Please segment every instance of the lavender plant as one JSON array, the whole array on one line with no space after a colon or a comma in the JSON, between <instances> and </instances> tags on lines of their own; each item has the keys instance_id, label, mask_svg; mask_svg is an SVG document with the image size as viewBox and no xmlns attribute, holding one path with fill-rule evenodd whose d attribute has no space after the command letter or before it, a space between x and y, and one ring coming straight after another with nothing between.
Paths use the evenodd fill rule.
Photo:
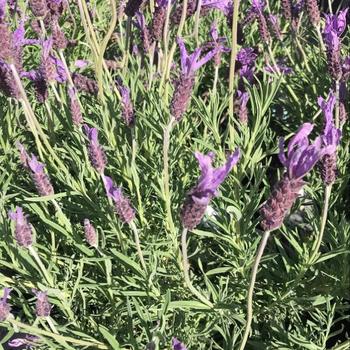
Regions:
<instances>
[{"instance_id":1,"label":"lavender plant","mask_svg":"<svg viewBox=\"0 0 350 350\"><path fill-rule=\"evenodd\" d=\"M349 86L350 66L348 1L249 1L223 0L145 1L35 0L25 1L0 0L0 348L153 350L346 349L349 345L349 254L350 250L349 181Z\"/></svg>"}]
</instances>

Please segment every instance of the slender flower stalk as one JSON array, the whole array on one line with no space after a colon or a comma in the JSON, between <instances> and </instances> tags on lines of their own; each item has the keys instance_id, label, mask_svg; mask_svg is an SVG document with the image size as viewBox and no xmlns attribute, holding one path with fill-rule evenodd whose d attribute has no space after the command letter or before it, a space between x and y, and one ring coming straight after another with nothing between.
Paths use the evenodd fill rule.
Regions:
<instances>
[{"instance_id":1,"label":"slender flower stalk","mask_svg":"<svg viewBox=\"0 0 350 350\"><path fill-rule=\"evenodd\" d=\"M280 138L279 145L280 150L279 155L280 162L286 167L286 172L282 179L278 182L269 198L262 207L260 211L262 219L261 224L264 234L259 246L253 267L249 287L247 299L247 318L245 331L240 346L239 350L243 350L249 337L253 316L253 295L258 267L271 231L278 229L282 225L285 218L298 196L300 191L304 185L303 177L308 173L323 156L334 151L334 146L323 145L321 136L317 137L313 144L310 144L308 137L313 129L313 125L309 123L304 123L299 129L289 142L288 147L287 155L284 154L284 139Z\"/></svg>"},{"instance_id":2,"label":"slender flower stalk","mask_svg":"<svg viewBox=\"0 0 350 350\"><path fill-rule=\"evenodd\" d=\"M187 244L187 235L188 229L184 228L182 232L181 239L183 265L183 269L185 282L188 288L192 293L195 296L203 303L211 308L215 307L214 306L211 302L196 289L192 284L191 279L189 273L190 268L188 260L187 249L188 251Z\"/></svg>"},{"instance_id":3,"label":"slender flower stalk","mask_svg":"<svg viewBox=\"0 0 350 350\"><path fill-rule=\"evenodd\" d=\"M232 36L231 49L230 67L229 78L229 93L230 97L229 102L229 116L232 122L234 114L234 105L235 105L233 97L234 89L234 80L235 70L237 51L237 36L238 22L239 8L240 0L233 0L233 17L231 31ZM231 123L229 123L230 127L230 140L233 141L233 132L232 128Z\"/></svg>"}]
</instances>

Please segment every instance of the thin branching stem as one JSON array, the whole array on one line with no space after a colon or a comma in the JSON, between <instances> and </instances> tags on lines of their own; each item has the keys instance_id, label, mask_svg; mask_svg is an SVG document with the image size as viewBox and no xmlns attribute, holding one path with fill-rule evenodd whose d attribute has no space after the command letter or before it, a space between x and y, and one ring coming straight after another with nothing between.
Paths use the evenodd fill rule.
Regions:
<instances>
[{"instance_id":1,"label":"thin branching stem","mask_svg":"<svg viewBox=\"0 0 350 350\"><path fill-rule=\"evenodd\" d=\"M174 230L174 225L172 217L171 202L171 198L169 180L170 182L169 173L169 157L170 139L170 135L175 121L175 117L171 117L168 124L164 129L163 142L163 184L164 198L166 209L167 221L170 231L173 232Z\"/></svg>"},{"instance_id":2,"label":"thin branching stem","mask_svg":"<svg viewBox=\"0 0 350 350\"><path fill-rule=\"evenodd\" d=\"M137 251L141 264L145 272L147 272L147 266L145 262L141 246L138 230L134 222L135 221L133 221L129 224L134 234L134 238Z\"/></svg>"},{"instance_id":3,"label":"thin branching stem","mask_svg":"<svg viewBox=\"0 0 350 350\"><path fill-rule=\"evenodd\" d=\"M262 257L267 243L270 235L270 231L265 231L258 248L253 266L251 274L251 278L247 298L247 317L245 330L240 346L239 350L244 350L248 339L251 327L253 316L253 295L256 278L258 272L258 268Z\"/></svg>"},{"instance_id":4,"label":"thin branching stem","mask_svg":"<svg viewBox=\"0 0 350 350\"><path fill-rule=\"evenodd\" d=\"M54 282L52 277L47 270L41 260L40 257L37 252L33 246L29 246L28 249L30 253L33 257L39 267L45 278L48 284L52 287L54 286Z\"/></svg>"}]
</instances>

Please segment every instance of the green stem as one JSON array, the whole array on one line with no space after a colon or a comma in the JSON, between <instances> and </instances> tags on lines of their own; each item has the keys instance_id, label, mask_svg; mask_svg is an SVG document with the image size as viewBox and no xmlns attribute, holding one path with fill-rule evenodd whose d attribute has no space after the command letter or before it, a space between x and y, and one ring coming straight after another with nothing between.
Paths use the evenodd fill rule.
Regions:
<instances>
[{"instance_id":1,"label":"green stem","mask_svg":"<svg viewBox=\"0 0 350 350\"><path fill-rule=\"evenodd\" d=\"M147 267L144 258L141 246L139 235L137 228L133 220L129 225L132 230L134 234L134 238L137 251L141 264L145 272L147 273Z\"/></svg>"},{"instance_id":2,"label":"green stem","mask_svg":"<svg viewBox=\"0 0 350 350\"><path fill-rule=\"evenodd\" d=\"M238 21L239 5L240 1L238 0L234 0L233 13L232 27L231 30L232 35L231 52L230 62L229 83L229 116L231 120L233 120L234 112L234 101L233 97L234 87L234 82L235 68L237 52L237 33ZM231 138L233 136L231 132L230 133ZM231 121L230 124L231 126Z\"/></svg>"},{"instance_id":3,"label":"green stem","mask_svg":"<svg viewBox=\"0 0 350 350\"><path fill-rule=\"evenodd\" d=\"M217 86L219 75L219 66L215 66L215 72L213 84L213 92L216 92L217 88Z\"/></svg>"},{"instance_id":4,"label":"green stem","mask_svg":"<svg viewBox=\"0 0 350 350\"><path fill-rule=\"evenodd\" d=\"M21 322L11 319L7 320L13 325L18 327L19 328L27 331L32 334L35 334L45 336L52 338L58 342L58 343L65 342L66 342L82 346L90 347L94 347L97 349L108 349L108 347L104 344L94 339L87 341L80 340L69 337L64 336L50 332L31 326L25 324Z\"/></svg>"},{"instance_id":5,"label":"green stem","mask_svg":"<svg viewBox=\"0 0 350 350\"><path fill-rule=\"evenodd\" d=\"M325 187L325 191L323 209L321 219L321 223L320 227L311 255L309 259L309 264L307 265L311 265L317 260L319 249L321 245L326 225L327 221L329 206L330 197L332 188L332 185L329 185Z\"/></svg>"},{"instance_id":6,"label":"green stem","mask_svg":"<svg viewBox=\"0 0 350 350\"><path fill-rule=\"evenodd\" d=\"M164 130L163 143L163 183L164 197L166 209L167 220L169 228L172 233L174 230L174 225L172 217L171 203L171 199L169 181L170 181L169 176L169 156L170 138L170 134L175 121L174 117L171 117L169 122L167 126L166 126Z\"/></svg>"},{"instance_id":7,"label":"green stem","mask_svg":"<svg viewBox=\"0 0 350 350\"><path fill-rule=\"evenodd\" d=\"M188 231L185 227L182 232L181 239L182 250L183 264L183 269L185 282L188 288L192 293L194 295L202 302L211 308L215 307L214 306L210 301L199 292L198 292L192 284L190 279L189 272L189 265L187 251L187 233Z\"/></svg>"},{"instance_id":8,"label":"green stem","mask_svg":"<svg viewBox=\"0 0 350 350\"><path fill-rule=\"evenodd\" d=\"M29 246L28 249L31 254L37 263L45 278L50 287L54 287L54 282L52 277L47 270L41 260L40 257L36 251L33 246Z\"/></svg>"},{"instance_id":9,"label":"green stem","mask_svg":"<svg viewBox=\"0 0 350 350\"><path fill-rule=\"evenodd\" d=\"M245 330L240 346L239 350L244 350L248 339L252 322L253 316L253 295L255 283L259 265L271 231L265 231L258 248L252 270L250 283L248 292L247 301L247 315L246 326Z\"/></svg>"},{"instance_id":10,"label":"green stem","mask_svg":"<svg viewBox=\"0 0 350 350\"><path fill-rule=\"evenodd\" d=\"M202 4L202 0L198 0L197 5L197 7L195 17L194 35L196 42L198 48L199 45L199 29L200 19L200 15Z\"/></svg>"}]
</instances>

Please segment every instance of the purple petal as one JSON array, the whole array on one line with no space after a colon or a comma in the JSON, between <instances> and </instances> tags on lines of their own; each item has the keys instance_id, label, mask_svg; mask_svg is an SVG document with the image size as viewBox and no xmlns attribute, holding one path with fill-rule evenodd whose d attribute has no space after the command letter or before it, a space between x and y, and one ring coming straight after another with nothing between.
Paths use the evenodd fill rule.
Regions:
<instances>
[{"instance_id":1,"label":"purple petal","mask_svg":"<svg viewBox=\"0 0 350 350\"><path fill-rule=\"evenodd\" d=\"M291 155L296 145L303 145L308 144L308 136L311 132L313 129L314 125L310 123L304 123L298 130L296 134L293 136L288 145L288 157Z\"/></svg>"},{"instance_id":2,"label":"purple petal","mask_svg":"<svg viewBox=\"0 0 350 350\"><path fill-rule=\"evenodd\" d=\"M75 66L75 67L79 68L83 68L89 65L91 63L87 60L78 59L80 60L76 60L74 64Z\"/></svg>"},{"instance_id":3,"label":"purple petal","mask_svg":"<svg viewBox=\"0 0 350 350\"><path fill-rule=\"evenodd\" d=\"M28 163L28 164L30 168L34 173L38 173L42 172L45 166L45 165L37 160L36 155L35 157L32 153L31 158L31 159Z\"/></svg>"},{"instance_id":4,"label":"purple petal","mask_svg":"<svg viewBox=\"0 0 350 350\"><path fill-rule=\"evenodd\" d=\"M186 346L176 338L174 337L173 336L172 343L173 350L187 350Z\"/></svg>"}]
</instances>

